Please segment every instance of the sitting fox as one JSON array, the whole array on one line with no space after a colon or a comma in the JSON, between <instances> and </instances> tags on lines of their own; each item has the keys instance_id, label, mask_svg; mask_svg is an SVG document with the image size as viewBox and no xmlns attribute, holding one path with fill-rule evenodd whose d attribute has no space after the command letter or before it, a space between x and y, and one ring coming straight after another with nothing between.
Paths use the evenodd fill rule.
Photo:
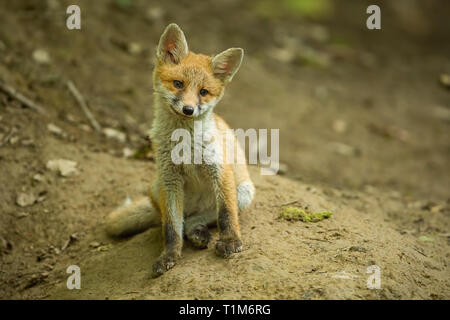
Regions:
<instances>
[{"instance_id":1,"label":"sitting fox","mask_svg":"<svg viewBox=\"0 0 450 320\"><path fill-rule=\"evenodd\" d=\"M164 250L153 266L153 275L158 276L172 268L181 255L184 234L197 248L206 248L210 239L209 227L217 225L221 235L215 246L216 254L224 258L242 250L238 213L249 206L254 196L254 186L249 176L246 164L225 164L226 149L223 142L228 126L224 120L212 112L223 96L225 88L239 69L243 58L243 48L231 48L213 57L194 53L189 50L183 31L175 24L169 24L160 39L156 54L157 60L153 74L154 98L154 119L150 135L154 152L157 174L148 197L114 210L107 218L106 223L107 232L113 236L124 236L138 233L161 222L164 242ZM199 162L175 164L171 155L173 149L176 144L171 138L174 130L181 128L189 131L194 138L194 121L201 121L202 135L212 137L207 141L201 140L200 148L214 151L202 156L209 158ZM244 157L244 152L234 138L238 153ZM191 149L195 147L192 138Z\"/></svg>"}]
</instances>

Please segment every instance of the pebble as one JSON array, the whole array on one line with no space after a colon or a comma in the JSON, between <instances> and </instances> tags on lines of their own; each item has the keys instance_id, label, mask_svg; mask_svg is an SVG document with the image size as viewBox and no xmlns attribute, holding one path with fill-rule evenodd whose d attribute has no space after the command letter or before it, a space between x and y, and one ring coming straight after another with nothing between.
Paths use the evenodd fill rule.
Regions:
<instances>
[{"instance_id":1,"label":"pebble","mask_svg":"<svg viewBox=\"0 0 450 320\"><path fill-rule=\"evenodd\" d=\"M56 135L60 136L64 135L64 133L62 129L52 123L50 123L47 125L47 129L52 133Z\"/></svg>"},{"instance_id":2,"label":"pebble","mask_svg":"<svg viewBox=\"0 0 450 320\"><path fill-rule=\"evenodd\" d=\"M38 63L41 64L50 64L51 60L49 55L47 51L42 49L36 49L33 53L32 55L34 60Z\"/></svg>"},{"instance_id":3,"label":"pebble","mask_svg":"<svg viewBox=\"0 0 450 320\"><path fill-rule=\"evenodd\" d=\"M106 137L110 138L115 139L121 142L125 142L126 140L126 134L115 129L111 128L104 128L103 131Z\"/></svg>"},{"instance_id":4,"label":"pebble","mask_svg":"<svg viewBox=\"0 0 450 320\"><path fill-rule=\"evenodd\" d=\"M29 215L29 213L23 212L19 212L18 214L17 212L15 216L18 218L22 218L30 216Z\"/></svg>"},{"instance_id":5,"label":"pebble","mask_svg":"<svg viewBox=\"0 0 450 320\"><path fill-rule=\"evenodd\" d=\"M347 129L347 122L343 120L339 119L337 119L333 121L332 126L333 130L338 133L344 133Z\"/></svg>"},{"instance_id":6,"label":"pebble","mask_svg":"<svg viewBox=\"0 0 450 320\"><path fill-rule=\"evenodd\" d=\"M134 42L132 42L128 44L128 52L133 55L137 55L141 54L143 50L142 46L138 43Z\"/></svg>"},{"instance_id":7,"label":"pebble","mask_svg":"<svg viewBox=\"0 0 450 320\"><path fill-rule=\"evenodd\" d=\"M78 171L76 167L77 163L74 161L63 159L57 159L55 160L49 160L47 163L46 167L50 170L59 172L60 175L65 177L74 175L78 174Z\"/></svg>"},{"instance_id":8,"label":"pebble","mask_svg":"<svg viewBox=\"0 0 450 320\"><path fill-rule=\"evenodd\" d=\"M93 248L96 248L100 246L101 244L101 243L97 241L94 241L90 243L89 246Z\"/></svg>"},{"instance_id":9,"label":"pebble","mask_svg":"<svg viewBox=\"0 0 450 320\"><path fill-rule=\"evenodd\" d=\"M16 200L16 204L20 206L21 207L27 207L33 205L36 201L37 200L35 196L33 194L23 193L19 193L17 196Z\"/></svg>"},{"instance_id":10,"label":"pebble","mask_svg":"<svg viewBox=\"0 0 450 320\"><path fill-rule=\"evenodd\" d=\"M121 151L123 151L123 155L125 158L129 158L133 156L135 153L135 151L129 148L125 148Z\"/></svg>"},{"instance_id":11,"label":"pebble","mask_svg":"<svg viewBox=\"0 0 450 320\"><path fill-rule=\"evenodd\" d=\"M36 174L33 176L33 180L37 182L41 182L45 179L44 178L41 174Z\"/></svg>"},{"instance_id":12,"label":"pebble","mask_svg":"<svg viewBox=\"0 0 450 320\"><path fill-rule=\"evenodd\" d=\"M149 22L153 22L158 21L163 18L164 14L164 10L160 7L150 7L146 10L145 17Z\"/></svg>"}]
</instances>

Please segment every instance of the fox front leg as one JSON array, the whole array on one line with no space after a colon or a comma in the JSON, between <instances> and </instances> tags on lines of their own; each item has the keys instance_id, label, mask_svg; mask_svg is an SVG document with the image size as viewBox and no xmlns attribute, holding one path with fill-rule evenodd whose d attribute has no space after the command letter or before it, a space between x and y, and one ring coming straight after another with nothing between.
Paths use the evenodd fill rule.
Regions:
<instances>
[{"instance_id":1,"label":"fox front leg","mask_svg":"<svg viewBox=\"0 0 450 320\"><path fill-rule=\"evenodd\" d=\"M164 248L162 253L153 265L153 277L158 277L173 267L181 256L181 253L183 241L183 198L182 179L173 179L176 181L164 185L166 186L160 188L159 199L162 223L162 231Z\"/></svg>"},{"instance_id":2,"label":"fox front leg","mask_svg":"<svg viewBox=\"0 0 450 320\"><path fill-rule=\"evenodd\" d=\"M229 165L221 167L219 172L216 176L215 182L218 214L218 226L220 233L220 237L216 244L216 254L221 257L225 258L234 253L240 252L242 249L242 245L238 215L237 193L236 188L233 170Z\"/></svg>"}]
</instances>

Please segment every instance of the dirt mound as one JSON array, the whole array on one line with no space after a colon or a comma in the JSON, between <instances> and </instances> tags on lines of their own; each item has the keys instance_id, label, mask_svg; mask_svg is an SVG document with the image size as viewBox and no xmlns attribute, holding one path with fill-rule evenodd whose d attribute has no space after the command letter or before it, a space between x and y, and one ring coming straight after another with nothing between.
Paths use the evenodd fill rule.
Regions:
<instances>
[{"instance_id":1,"label":"dirt mound","mask_svg":"<svg viewBox=\"0 0 450 320\"><path fill-rule=\"evenodd\" d=\"M68 291L64 283L48 292L50 298L66 299L93 298L100 299L135 298L168 299L178 298L221 299L312 299L419 298L423 299L448 297L450 292L448 270L445 262L438 258L448 254L445 237L436 238L432 243L423 242L403 229L405 225L393 228L389 223L389 212L396 212L407 209L400 198L376 193L348 193L331 189L323 190L290 181L280 177L262 177L253 171L258 192L254 205L240 217L245 251L226 260L216 257L212 246L206 250L196 250L186 245L181 262L172 270L158 279L150 279L150 267L161 251L161 233L158 227L130 239L119 242L100 238L96 239L112 245L106 252L86 252L87 257L82 259L78 256L74 263L78 261L82 271L82 290ZM315 223L288 222L279 218L282 204L298 199L294 206L306 207L312 210L331 210L334 214L332 218ZM378 265L381 271L381 290L368 290L366 283L370 274L366 274L367 266ZM148 172L142 167L140 174L144 175ZM82 244L87 250L87 244L84 240Z\"/></svg>"},{"instance_id":2,"label":"dirt mound","mask_svg":"<svg viewBox=\"0 0 450 320\"><path fill-rule=\"evenodd\" d=\"M133 298L170 299L176 298L315 299L382 298L448 298L450 293L447 261L441 257L449 257L447 234L426 238L419 238L430 233L424 230L442 230L448 223L448 206L441 208L439 212L430 212L394 193L384 194L374 189L361 192L319 188L303 184L278 176L260 176L257 168L251 169L257 192L255 202L241 217L244 251L226 260L216 257L212 246L205 250L196 250L186 243L181 262L173 269L158 279L151 279L151 265L161 251L161 230L154 228L128 239L118 241L107 237L102 225L105 215L128 196L135 198L144 193L154 174L154 163L119 158L103 153L95 153L68 145L50 136L43 142L44 148L39 157L42 161L63 156L78 162L79 175L65 178L47 170L40 172L49 190L47 200L33 206L27 217L18 218L10 211L11 224L20 239L42 234L31 246L29 241L14 240L14 250L2 256L2 279L7 286L2 285L2 298L111 299ZM327 210L333 212L333 217L316 223L290 222L280 219L280 213L285 204L314 211ZM81 270L81 290L68 290L66 268L71 265L78 265ZM378 265L381 271L381 290L367 289L367 266ZM401 223L391 220L396 214L405 217Z\"/></svg>"}]
</instances>

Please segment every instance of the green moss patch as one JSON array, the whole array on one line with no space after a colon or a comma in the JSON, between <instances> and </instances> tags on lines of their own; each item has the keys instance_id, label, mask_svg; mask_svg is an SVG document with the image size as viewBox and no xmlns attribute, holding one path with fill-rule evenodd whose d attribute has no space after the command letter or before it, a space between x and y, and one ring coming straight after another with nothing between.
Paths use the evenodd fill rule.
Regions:
<instances>
[{"instance_id":1,"label":"green moss patch","mask_svg":"<svg viewBox=\"0 0 450 320\"><path fill-rule=\"evenodd\" d=\"M329 218L332 216L332 212L328 211L308 212L303 209L292 207L286 207L281 209L280 217L286 220L291 221L315 222L321 221Z\"/></svg>"}]
</instances>

